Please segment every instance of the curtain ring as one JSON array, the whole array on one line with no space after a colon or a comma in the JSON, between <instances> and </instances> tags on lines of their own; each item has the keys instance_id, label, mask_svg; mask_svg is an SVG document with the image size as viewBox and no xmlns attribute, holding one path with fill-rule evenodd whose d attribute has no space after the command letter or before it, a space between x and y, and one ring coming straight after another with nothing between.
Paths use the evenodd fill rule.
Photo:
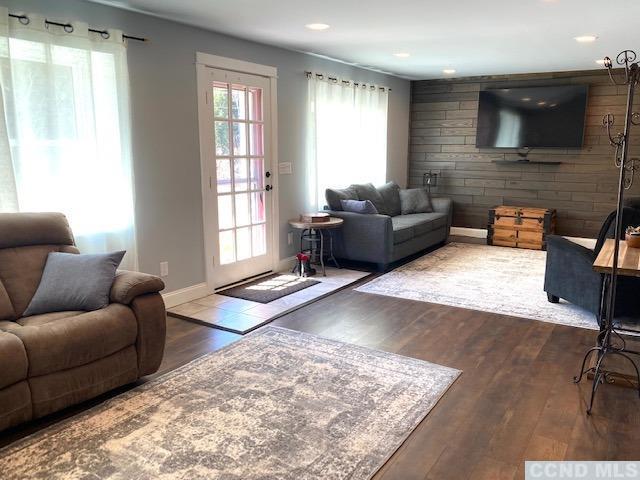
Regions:
<instances>
[{"instance_id":1,"label":"curtain ring","mask_svg":"<svg viewBox=\"0 0 640 480\"><path fill-rule=\"evenodd\" d=\"M106 40L110 38L111 35L110 34L107 30L104 30L100 32L101 37Z\"/></svg>"},{"instance_id":2,"label":"curtain ring","mask_svg":"<svg viewBox=\"0 0 640 480\"><path fill-rule=\"evenodd\" d=\"M30 24L30 20L28 16L24 15L22 15L17 17L19 23L25 26Z\"/></svg>"},{"instance_id":3,"label":"curtain ring","mask_svg":"<svg viewBox=\"0 0 640 480\"><path fill-rule=\"evenodd\" d=\"M68 23L63 26L63 30L67 33L73 33L74 29L73 25Z\"/></svg>"}]
</instances>

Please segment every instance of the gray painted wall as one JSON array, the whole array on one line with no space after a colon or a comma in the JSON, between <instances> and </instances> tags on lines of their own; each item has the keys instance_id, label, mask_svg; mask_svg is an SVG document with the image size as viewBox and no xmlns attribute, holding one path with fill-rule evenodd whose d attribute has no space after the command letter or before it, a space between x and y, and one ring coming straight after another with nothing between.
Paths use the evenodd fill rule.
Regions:
<instances>
[{"instance_id":1,"label":"gray painted wall","mask_svg":"<svg viewBox=\"0 0 640 480\"><path fill-rule=\"evenodd\" d=\"M614 151L602 126L602 118L605 113L615 113L617 130L622 128L626 98L626 88L611 85L607 73L599 71L492 76L457 79L413 82L410 147L410 185L421 186L423 173L432 170L439 173L437 192L454 198L454 226L478 228L487 228L488 209L499 204L552 208L557 210L557 232L564 235L595 237L608 213L615 208L618 174L613 162ZM476 123L478 108L478 91L485 89L549 85L584 84L589 85L584 144L581 149L533 149L529 156L530 160L549 161L561 161L560 165L502 165L491 162L495 160L514 160L519 158L515 149L475 148ZM639 153L640 137L637 131L631 137L631 151L635 156ZM636 182L628 195L640 195L640 182Z\"/></svg>"},{"instance_id":2,"label":"gray painted wall","mask_svg":"<svg viewBox=\"0 0 640 480\"><path fill-rule=\"evenodd\" d=\"M95 27L120 28L126 33L148 37L150 43L130 42L128 51L131 90L137 226L140 267L142 271L158 274L160 261L169 261L170 275L166 280L168 292L205 281L198 124L197 113L195 55L197 51L278 67L278 94L279 162L292 162L294 175L279 176L280 259L295 254L296 245L287 246L287 219L296 217L304 204L304 125L307 87L304 70L318 70L363 82L391 86L388 125L388 178L404 186L407 181L407 164L410 82L397 78L304 54L259 44L148 16L77 0L0 0L0 5L7 6L12 13L19 12L44 14L51 19L84 21Z\"/></svg>"}]
</instances>

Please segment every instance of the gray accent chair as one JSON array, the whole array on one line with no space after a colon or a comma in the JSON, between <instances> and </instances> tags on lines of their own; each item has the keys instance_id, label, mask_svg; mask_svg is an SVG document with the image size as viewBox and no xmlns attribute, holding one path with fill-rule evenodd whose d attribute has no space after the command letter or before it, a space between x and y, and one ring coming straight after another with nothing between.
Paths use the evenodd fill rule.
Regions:
<instances>
[{"instance_id":1,"label":"gray accent chair","mask_svg":"<svg viewBox=\"0 0 640 480\"><path fill-rule=\"evenodd\" d=\"M375 205L384 213L374 214L364 214L348 212L336 209L337 205L335 199L331 199L327 190L328 213L344 220L343 226L334 232L334 253L337 258L361 262L376 263L379 269L386 269L388 265L416 253L445 242L448 238L452 220L452 200L444 197L432 197L431 201L433 212L389 215L385 213L399 213L399 206L394 208L384 204L388 196L383 195L383 204ZM353 186L340 192L356 191Z\"/></svg>"}]
</instances>

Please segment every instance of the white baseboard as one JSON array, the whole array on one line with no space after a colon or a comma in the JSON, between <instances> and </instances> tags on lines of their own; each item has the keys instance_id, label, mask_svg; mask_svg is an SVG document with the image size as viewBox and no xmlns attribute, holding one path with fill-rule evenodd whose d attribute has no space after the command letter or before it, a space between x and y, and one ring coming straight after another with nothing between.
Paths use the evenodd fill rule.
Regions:
<instances>
[{"instance_id":1,"label":"white baseboard","mask_svg":"<svg viewBox=\"0 0 640 480\"><path fill-rule=\"evenodd\" d=\"M200 283L195 285L170 292L161 294L165 303L166 308L170 308L205 296L209 294L208 288L206 283Z\"/></svg>"},{"instance_id":2,"label":"white baseboard","mask_svg":"<svg viewBox=\"0 0 640 480\"><path fill-rule=\"evenodd\" d=\"M463 227L451 227L450 235L463 236L477 238L487 238L487 229L479 229ZM575 237L571 237L565 236L565 238L573 242L581 245L587 248L593 249L596 243L596 239L591 238Z\"/></svg>"},{"instance_id":3,"label":"white baseboard","mask_svg":"<svg viewBox=\"0 0 640 480\"><path fill-rule=\"evenodd\" d=\"M281 272L290 271L293 269L296 259L295 255L291 257L288 257L280 260L277 265L276 268L275 272Z\"/></svg>"},{"instance_id":4,"label":"white baseboard","mask_svg":"<svg viewBox=\"0 0 640 480\"><path fill-rule=\"evenodd\" d=\"M450 235L463 236L477 238L487 238L487 229L481 229L462 227L451 227L450 231Z\"/></svg>"}]
</instances>

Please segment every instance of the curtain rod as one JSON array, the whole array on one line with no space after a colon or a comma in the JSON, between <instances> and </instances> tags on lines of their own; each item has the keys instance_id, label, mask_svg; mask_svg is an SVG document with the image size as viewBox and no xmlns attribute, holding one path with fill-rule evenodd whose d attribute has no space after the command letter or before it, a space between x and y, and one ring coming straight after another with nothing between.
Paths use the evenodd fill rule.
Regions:
<instances>
[{"instance_id":1,"label":"curtain rod","mask_svg":"<svg viewBox=\"0 0 640 480\"><path fill-rule=\"evenodd\" d=\"M62 23L51 21L45 18L45 25L53 25L62 27L66 33L71 33L75 30L71 23ZM23 14L13 14L9 13L9 17L16 18L23 25L28 25L31 21L27 15ZM90 28L89 27L87 31L100 34L102 38L106 39L110 39L110 33L106 30L101 30ZM143 37L134 36L123 34L123 39L134 40L144 42L149 40Z\"/></svg>"},{"instance_id":2,"label":"curtain rod","mask_svg":"<svg viewBox=\"0 0 640 480\"><path fill-rule=\"evenodd\" d=\"M366 83L361 83L345 80L340 80L344 84L354 83L352 84L357 87L361 85L366 86ZM325 77L330 81L334 83L338 83L338 78L329 76ZM385 90L391 93L392 89L388 87L380 86L379 89L384 91ZM305 75L310 79L314 72L308 71L304 71ZM316 77L322 79L326 76L324 74L316 73ZM375 85L369 85L370 88L375 88Z\"/></svg>"}]
</instances>

